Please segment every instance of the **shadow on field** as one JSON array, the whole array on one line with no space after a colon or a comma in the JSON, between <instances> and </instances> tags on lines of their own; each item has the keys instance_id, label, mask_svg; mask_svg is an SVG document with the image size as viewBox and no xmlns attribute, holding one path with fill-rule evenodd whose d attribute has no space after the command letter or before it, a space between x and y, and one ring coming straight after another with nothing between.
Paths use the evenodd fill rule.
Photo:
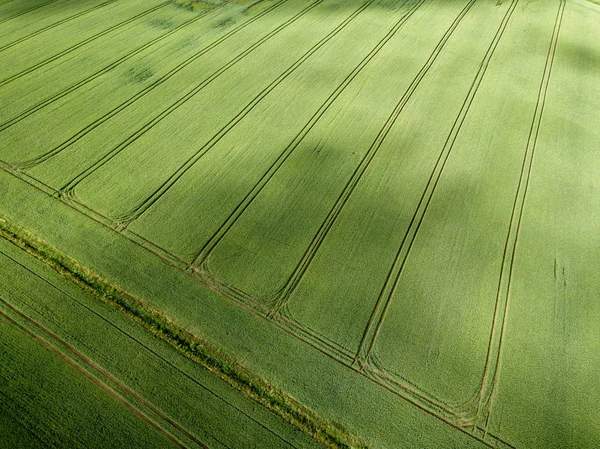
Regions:
<instances>
[{"instance_id":1,"label":"shadow on field","mask_svg":"<svg viewBox=\"0 0 600 449\"><path fill-rule=\"evenodd\" d=\"M581 45L575 44L569 41L564 41L559 43L561 55L559 63L571 65L582 75L588 75L597 74L600 67L600 48L598 45L594 46L588 41L588 45Z\"/></svg>"}]
</instances>

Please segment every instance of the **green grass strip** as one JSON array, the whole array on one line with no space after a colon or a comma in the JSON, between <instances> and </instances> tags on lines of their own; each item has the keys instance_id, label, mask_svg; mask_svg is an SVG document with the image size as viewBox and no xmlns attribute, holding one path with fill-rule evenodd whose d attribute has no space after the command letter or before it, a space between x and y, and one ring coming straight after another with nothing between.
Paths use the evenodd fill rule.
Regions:
<instances>
[{"instance_id":1,"label":"green grass strip","mask_svg":"<svg viewBox=\"0 0 600 449\"><path fill-rule=\"evenodd\" d=\"M61 275L82 289L124 313L173 347L181 354L199 364L238 390L313 437L318 442L329 448L354 448L367 449L366 445L353 436L339 424L326 421L311 410L258 376L254 375L230 357L196 336L181 328L158 310L150 306L144 301L133 296L47 244L30 232L10 222L0 216L0 236L51 267Z\"/></svg>"}]
</instances>

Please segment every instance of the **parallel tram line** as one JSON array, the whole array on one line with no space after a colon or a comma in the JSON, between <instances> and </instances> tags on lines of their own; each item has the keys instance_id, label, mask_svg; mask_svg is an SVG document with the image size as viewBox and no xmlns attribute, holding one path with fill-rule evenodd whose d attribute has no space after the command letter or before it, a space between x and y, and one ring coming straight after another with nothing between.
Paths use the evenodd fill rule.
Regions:
<instances>
[{"instance_id":1,"label":"parallel tram line","mask_svg":"<svg viewBox=\"0 0 600 449\"><path fill-rule=\"evenodd\" d=\"M342 91L362 69L388 41L399 28L421 5L423 1L416 3L411 11L404 15L391 31L386 35L363 61L353 71L346 79L340 88L330 96L324 107L320 109L321 115L315 114L315 117L319 117L324 113L326 109L337 97ZM323 341L324 340L318 337L316 339L322 341L320 342L335 352L339 352L340 348ZM463 12L464 14L474 2L473 0L468 5ZM300 327L291 322L286 322L287 325L296 326L299 331ZM304 331L308 336L315 337L310 331ZM246 296L241 292L237 292L235 296ZM220 285L219 289L226 288L232 289L228 286ZM365 4L357 13L363 10L369 4ZM346 351L346 357L350 358L351 354ZM279 317L280 320L286 321L283 317ZM210 279L213 281L220 282L214 279ZM314 121L310 124L314 126ZM250 298L244 298L246 301ZM462 18L463 14L459 17Z\"/></svg>"},{"instance_id":2,"label":"parallel tram line","mask_svg":"<svg viewBox=\"0 0 600 449\"><path fill-rule=\"evenodd\" d=\"M541 122L541 113L543 110L545 95L548 88L548 82L552 65L555 49L556 51L556 42L554 41L552 49L552 58L548 69L548 64L547 62L548 73L545 72L545 80L542 81L542 85L540 89L543 93L541 100L538 100L538 106L540 106L539 113L536 106L536 117L534 117L534 121L532 124L532 136L535 128L535 136L533 137L531 147L528 142L528 151L530 148L529 165L527 169L527 174L524 179L522 174L522 181L519 185L519 190L523 190L522 193L517 192L517 198L515 201L515 209L512 211L518 210L517 214L512 216L514 217L511 219L511 228L512 228L513 218L517 223L516 229L517 230L513 232L514 236L513 250L510 259L506 262L510 262L510 266L503 270L509 273L508 283L510 283L510 274L512 274L512 262L514 259L514 249L516 249L516 240L518 236L518 230L520 225L522 213L524 206L525 196L531 170L533 154L533 150L535 149L535 142L537 138L538 133ZM485 71L493 53L503 33L507 23L515 8L519 0L513 0L506 14L505 19L501 28L497 34L495 39L495 43L492 44L488 50L489 56L486 61L483 62L480 69L480 73L482 70L481 76L478 72L479 81L476 80L472 85L467 99L463 105L463 109L459 115L454 125L459 127L456 131L454 126L451 135L454 131L454 138L451 143L453 143L464 120L477 89L485 73ZM385 305L384 309L374 333L372 336L373 338L368 348L368 352L360 359L365 362L371 349L374 341L377 335L378 330L385 315L385 310L389 305L389 301L391 298L391 293L388 298L387 297L388 301ZM359 368L354 363L350 362L344 362L335 358L329 352L327 355L332 358L367 377L370 377L366 374L369 372L369 367L362 366ZM408 397L395 391L395 395L396 394L412 403L426 412L446 422L446 420L432 412L428 408L412 401L409 393L409 397ZM324 352L322 348L316 346L312 343L296 333L288 330L285 331L293 335L322 352ZM488 446L492 447L489 443L475 436L471 433L465 431L462 427L455 424L451 422L448 422L449 425L455 427L473 437L478 439ZM418 227L423 218L425 211L424 209L423 212L419 220L410 243L411 245L418 230ZM564 0L561 0L561 5L560 9L561 19L562 21L562 12L564 9ZM496 376L499 363L496 363L496 366L493 368L494 372L494 377ZM433 189L434 189L441 174L441 170L440 170L438 174L437 179L433 185ZM415 212L411 226L417 221L417 212ZM520 194L522 200L519 207L516 202ZM558 27L559 28L555 27L556 36L558 36L558 31L560 27L560 22L558 22ZM501 334L505 333L504 332L504 321L503 319L502 324ZM526 155L524 162L524 171L526 168L526 163L528 156ZM197 273L187 273L194 277L198 278ZM131 239L123 233L119 234L127 239ZM496 437L488 433L487 432L487 436L496 439ZM389 386L382 384L380 385L384 388L389 389ZM431 198L431 195L430 196L426 203L425 210ZM435 169L431 176L430 183L434 177ZM424 197L422 197L419 205L424 202ZM438 160L438 165L442 159L442 154ZM272 322L275 326L283 328L274 322ZM397 277L399 277L401 270L397 274L396 279L397 283ZM449 136L447 143L451 141L451 136ZM449 157L447 153L443 162ZM483 428L478 425L477 429L481 430ZM389 274L394 273L393 267ZM361 346L366 343L364 338ZM405 239L403 242L403 247L405 242L407 237L405 235ZM508 296L508 287L506 290L506 296ZM251 310L251 312L257 314L256 311ZM225 295L231 299L233 299L229 295ZM261 312L259 315L265 318ZM508 443L502 443L509 447ZM140 245L140 242L133 242ZM79 212L84 213L79 208ZM500 355L498 350L498 360ZM507 312L505 307L504 314ZM360 349L358 355L360 355L361 353ZM444 168L442 163L441 169ZM143 247L147 250L149 248ZM170 263L164 259L165 262ZM106 223L101 223L104 224L106 227ZM370 327L371 323L367 326ZM460 118L462 113L462 119ZM507 247L509 245L507 241ZM388 277L388 281L391 279ZM393 288L391 292L393 294ZM465 110L463 115L463 110ZM433 190L431 192L433 195ZM521 189L521 185L523 188ZM510 237L510 230L509 235ZM219 293L223 294L222 292ZM553 37L554 40L554 34ZM366 338L366 332L365 335Z\"/></svg>"},{"instance_id":3,"label":"parallel tram line","mask_svg":"<svg viewBox=\"0 0 600 449\"><path fill-rule=\"evenodd\" d=\"M63 204L83 215L95 222L109 228L118 233L128 240L143 248L167 264L181 271L189 270L189 262L185 261L178 256L166 249L150 241L144 237L130 230L126 229L112 218L105 215L80 202L75 201L63 202ZM7 161L0 159L0 170L16 178L37 190L49 196L60 200L61 191L38 179Z\"/></svg>"},{"instance_id":4,"label":"parallel tram line","mask_svg":"<svg viewBox=\"0 0 600 449\"><path fill-rule=\"evenodd\" d=\"M335 101L387 43L422 5L425 0L419 0L413 4L388 32L371 50L342 82L336 88L314 114L263 175L259 181L235 208L226 220L197 254L192 261L192 265L201 269L214 249L224 237L254 200L260 193L306 136Z\"/></svg>"},{"instance_id":5,"label":"parallel tram line","mask_svg":"<svg viewBox=\"0 0 600 449\"><path fill-rule=\"evenodd\" d=\"M171 4L171 0L168 0L136 15L128 19L118 23L77 43L15 74L1 80L0 81L0 87L2 87L59 59L72 52L112 32L136 21L139 19ZM4 128L0 128L1 132Z\"/></svg>"},{"instance_id":6,"label":"parallel tram line","mask_svg":"<svg viewBox=\"0 0 600 449\"><path fill-rule=\"evenodd\" d=\"M249 102L206 143L187 160L164 182L149 196L133 209L115 219L127 226L137 219L155 203L209 151L239 123L265 98L278 86L293 73L315 53L353 21L367 8L372 4L374 0L368 0L356 10L341 23L315 44Z\"/></svg>"},{"instance_id":7,"label":"parallel tram line","mask_svg":"<svg viewBox=\"0 0 600 449\"><path fill-rule=\"evenodd\" d=\"M287 318L281 314L273 315L270 309L257 302L252 298L242 293L214 278L207 277L205 273L201 273L197 276L212 287L216 287L215 291L248 308L280 329L290 334L341 364L379 385L391 390L397 395L422 408L426 409L444 422L451 423L454 427L467 428L464 419L456 412L440 401L427 395L408 383L403 383L386 375L371 367L359 367L353 362L354 353L323 337L295 321Z\"/></svg>"},{"instance_id":8,"label":"parallel tram line","mask_svg":"<svg viewBox=\"0 0 600 449\"><path fill-rule=\"evenodd\" d=\"M51 282L47 279L4 252L0 249L0 254L31 274L55 290L66 296L72 301L93 315L124 336L137 344L153 356L168 366L199 387L237 411L267 431L287 444L291 444L271 429L238 407L203 384L193 376L163 356L131 334L118 326L104 316L69 293ZM211 437L217 439L212 433Z\"/></svg>"},{"instance_id":9,"label":"parallel tram line","mask_svg":"<svg viewBox=\"0 0 600 449\"><path fill-rule=\"evenodd\" d=\"M494 37L485 55L442 149L410 222L389 272L367 325L358 351L355 358L355 363L363 365L369 362L369 357L390 305L411 248L415 240L444 168L455 143L492 58L499 43L515 10L519 0L512 0Z\"/></svg>"},{"instance_id":10,"label":"parallel tram line","mask_svg":"<svg viewBox=\"0 0 600 449\"><path fill-rule=\"evenodd\" d=\"M234 28L216 40L202 48L197 52L176 66L164 75L122 103L89 124L58 146L34 158L13 165L23 169L31 168L59 154L89 133L167 81L196 60L245 28L288 1L289 0L279 0L270 6L242 24ZM109 71L123 61L119 60L87 78L62 91L23 113L28 115L50 104L91 81L97 77ZM18 116L0 126L0 132L25 117Z\"/></svg>"},{"instance_id":11,"label":"parallel tram line","mask_svg":"<svg viewBox=\"0 0 600 449\"><path fill-rule=\"evenodd\" d=\"M59 0L50 0L46 2L45 2L21 12L9 17L0 20L0 24L11 20L17 18L30 12L36 10L52 3L54 3L58 1ZM10 0L3 3L1 4L3 5L12 1Z\"/></svg>"},{"instance_id":12,"label":"parallel tram line","mask_svg":"<svg viewBox=\"0 0 600 449\"><path fill-rule=\"evenodd\" d=\"M462 428L470 427L473 423L467 420L442 401L427 394L408 382L391 377L371 366L357 366L354 362L355 353L343 347L292 319L288 318L282 314L273 314L271 309L259 303L255 299L227 284L202 272L197 274L198 278L203 280L206 284L222 295L232 299L239 304L244 304L246 308L251 308L255 313L269 321L277 327L293 335L297 338L356 372L374 381L379 385L386 385L394 390L399 396L408 395L410 401L418 403L432 411L437 416Z\"/></svg>"},{"instance_id":13,"label":"parallel tram line","mask_svg":"<svg viewBox=\"0 0 600 449\"><path fill-rule=\"evenodd\" d=\"M424 65L420 70L402 96L368 150L358 165L307 248L305 252L277 298L275 310L279 311L287 302L291 294L299 283L344 207L370 165L406 105L439 56L448 41L463 19L477 0L470 0L460 12L438 43Z\"/></svg>"},{"instance_id":14,"label":"parallel tram line","mask_svg":"<svg viewBox=\"0 0 600 449\"><path fill-rule=\"evenodd\" d=\"M145 409L161 418L187 437L202 449L208 449L208 447L184 429L115 378L109 373L52 332L26 315L9 303L5 299L0 297L0 303L13 313L43 334L44 338L26 327L4 311L0 309L0 316L25 333L66 362L128 408L128 409L161 433L177 446L183 449L188 447L161 425L146 412L135 406L124 396L127 395L135 400ZM120 393L93 372L98 373L109 382L114 385L125 394ZM55 344L48 341L47 336L66 351L61 350Z\"/></svg>"},{"instance_id":15,"label":"parallel tram line","mask_svg":"<svg viewBox=\"0 0 600 449\"><path fill-rule=\"evenodd\" d=\"M60 189L65 199L71 200L75 199L74 191L77 185L123 151L168 116L192 98L207 86L232 67L258 48L320 4L324 0L315 0L302 10L268 33L201 82L144 125L122 142L73 178Z\"/></svg>"},{"instance_id":16,"label":"parallel tram line","mask_svg":"<svg viewBox=\"0 0 600 449\"><path fill-rule=\"evenodd\" d=\"M110 71L159 42L201 19L202 19L217 8L206 10L163 34L149 41L138 47L106 66L66 88L56 93L35 105L28 108L0 125L0 132L1 132L23 120L36 112L68 95ZM23 168L28 166L32 166L46 159L41 156L30 161L18 165Z\"/></svg>"},{"instance_id":17,"label":"parallel tram line","mask_svg":"<svg viewBox=\"0 0 600 449\"><path fill-rule=\"evenodd\" d=\"M83 215L94 222L108 229L156 257L166 264L199 282L204 286L237 304L249 312L270 322L277 327L282 327L267 317L271 310L261 304L253 298L218 280L207 276L203 273L199 273L197 269L174 254L133 231L125 229L111 218L94 210L85 204L74 201L66 202L60 201L74 211ZM0 170L16 178L42 193L60 202L59 196L60 192L53 187L12 165L6 161L0 160ZM325 343L333 352L322 351L330 357L339 361L336 357L341 355L351 361L352 357L350 353L341 352L332 345ZM292 323L296 328L301 329L299 323ZM301 337L291 332L287 332L293 335L304 341ZM275 317L284 321L287 321L282 317Z\"/></svg>"},{"instance_id":18,"label":"parallel tram line","mask_svg":"<svg viewBox=\"0 0 600 449\"><path fill-rule=\"evenodd\" d=\"M548 91L566 3L566 0L560 0L538 93L536 105L525 150L507 234L496 294L494 315L490 333L488 349L477 409L477 416L486 434L499 375L502 346L505 334L509 303L510 291L518 240L533 164L537 142L541 126Z\"/></svg>"},{"instance_id":19,"label":"parallel tram line","mask_svg":"<svg viewBox=\"0 0 600 449\"><path fill-rule=\"evenodd\" d=\"M367 366L357 366L352 356L348 356L320 341L315 340L309 332L302 331L302 327L299 323L289 322L279 314L274 317L269 316L269 309L250 297L240 296L233 292L228 291L226 285L216 285L215 280L206 277L191 265L187 265L187 269L182 267L175 255L156 250L158 246L128 230L123 231L113 220L93 210L87 206L75 203L60 202L73 210L144 250L168 265L198 282L202 285L257 317L263 319L276 328L304 343L333 361L341 364L366 379L414 406L433 417L491 448L498 446L489 442L490 438L504 447L511 448L509 444L489 433L485 439L479 436L474 429L470 430L435 412L435 407L430 406L428 401L421 401L408 394L408 390L404 387L400 389L380 379L375 375L371 373L371 368ZM0 160L0 170L28 185L58 202L58 191L6 162Z\"/></svg>"},{"instance_id":20,"label":"parallel tram line","mask_svg":"<svg viewBox=\"0 0 600 449\"><path fill-rule=\"evenodd\" d=\"M94 6L90 8L70 16L48 25L27 35L13 41L0 47L0 52L5 51L5 50L23 42L42 33L75 19L95 11L104 7L110 4L117 2L119 0L109 0L102 3Z\"/></svg>"}]
</instances>

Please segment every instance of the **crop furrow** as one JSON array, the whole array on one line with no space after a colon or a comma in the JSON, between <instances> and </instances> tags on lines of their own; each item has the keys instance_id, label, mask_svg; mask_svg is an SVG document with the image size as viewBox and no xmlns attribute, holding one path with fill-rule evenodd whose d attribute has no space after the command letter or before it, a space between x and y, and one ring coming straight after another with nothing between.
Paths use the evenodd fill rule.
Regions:
<instances>
[{"instance_id":1,"label":"crop furrow","mask_svg":"<svg viewBox=\"0 0 600 449\"><path fill-rule=\"evenodd\" d=\"M289 67L257 95L239 112L225 125L205 144L195 153L157 189L139 205L116 219L123 224L129 224L137 219L144 213L157 201L190 169L230 131L271 92L287 78L293 73L316 52L340 32L366 9L375 0L368 0L341 23L300 57Z\"/></svg>"},{"instance_id":2,"label":"crop furrow","mask_svg":"<svg viewBox=\"0 0 600 449\"><path fill-rule=\"evenodd\" d=\"M64 186L61 190L73 190L78 184L124 150L134 142L149 131L160 122L192 98L198 93L224 73L266 42L278 34L290 25L299 19L324 0L316 0L308 6L292 17L264 36L212 74L182 97L181 97L130 136L124 141L75 177Z\"/></svg>"},{"instance_id":3,"label":"crop furrow","mask_svg":"<svg viewBox=\"0 0 600 449\"><path fill-rule=\"evenodd\" d=\"M509 295L520 228L530 180L535 152L543 115L563 17L566 4L565 0L560 0L559 8L557 14L541 80L537 99L520 173L518 186L516 191L506 239L495 301L494 315L490 333L488 349L477 409L478 418L486 420L482 427L487 428L490 408L498 378L502 344L504 338L509 302Z\"/></svg>"},{"instance_id":4,"label":"crop furrow","mask_svg":"<svg viewBox=\"0 0 600 449\"><path fill-rule=\"evenodd\" d=\"M98 127L167 81L190 64L237 33L284 3L289 0L280 0L241 25L233 29L210 44L204 47L184 61L179 64L164 75L130 98L88 125L56 147L49 151L29 160L14 164L22 169L31 168L59 154ZM78 88L78 84L73 86L73 90ZM84 84L89 81L81 80ZM1 125L0 132L4 129ZM51 99L50 103L56 100ZM39 108L46 106L45 104Z\"/></svg>"},{"instance_id":5,"label":"crop furrow","mask_svg":"<svg viewBox=\"0 0 600 449\"><path fill-rule=\"evenodd\" d=\"M97 10L102 8L107 5L117 2L119 0L109 0L105 2L83 11L68 17L46 26L38 30L0 47L0 52L12 47L23 42L44 32L63 24Z\"/></svg>"},{"instance_id":6,"label":"crop furrow","mask_svg":"<svg viewBox=\"0 0 600 449\"><path fill-rule=\"evenodd\" d=\"M421 6L425 0L420 0L412 5L409 9L377 44L345 78L330 95L278 157L252 189L236 207L226 220L193 259L192 264L197 267L204 264L214 249L267 184L324 114L334 102L351 83L354 79L369 63L385 45Z\"/></svg>"},{"instance_id":7,"label":"crop furrow","mask_svg":"<svg viewBox=\"0 0 600 449\"><path fill-rule=\"evenodd\" d=\"M519 0L512 0L494 37L489 46L466 96L433 169L398 250L367 325L354 362L362 363L366 362L370 354L377 336L382 325L409 253L434 193L446 163L463 124L465 120L494 53L500 41L515 10Z\"/></svg>"},{"instance_id":8,"label":"crop furrow","mask_svg":"<svg viewBox=\"0 0 600 449\"><path fill-rule=\"evenodd\" d=\"M0 132L12 126L47 106L61 99L110 71L159 42L188 26L203 18L215 9L209 9L195 16L189 20L140 46L108 65L97 71L85 78L20 113L11 119L0 125ZM22 168L27 168L36 164L37 158L17 165Z\"/></svg>"},{"instance_id":9,"label":"crop furrow","mask_svg":"<svg viewBox=\"0 0 600 449\"><path fill-rule=\"evenodd\" d=\"M170 1L166 1L126 20L112 26L83 40L76 44L25 69L0 81L0 87L4 86L46 65L51 63L76 50L81 48L99 38L109 34L114 31L164 7L170 4Z\"/></svg>"},{"instance_id":10,"label":"crop furrow","mask_svg":"<svg viewBox=\"0 0 600 449\"><path fill-rule=\"evenodd\" d=\"M462 20L477 0L470 0L455 19L438 43L424 65L420 70L402 96L368 150L358 165L325 219L316 233L307 249L281 291L277 300L276 312L287 302L290 295L302 278L326 237L358 184L379 150L406 105L439 56L448 41Z\"/></svg>"},{"instance_id":11,"label":"crop furrow","mask_svg":"<svg viewBox=\"0 0 600 449\"><path fill-rule=\"evenodd\" d=\"M46 2L28 9L19 13L14 15L15 16L8 17L1 20L0 19L0 24L11 20L21 16L30 12L36 10L54 2L59 1L57 0L50 0ZM4 3L8 3L11 1L8 1Z\"/></svg>"}]
</instances>

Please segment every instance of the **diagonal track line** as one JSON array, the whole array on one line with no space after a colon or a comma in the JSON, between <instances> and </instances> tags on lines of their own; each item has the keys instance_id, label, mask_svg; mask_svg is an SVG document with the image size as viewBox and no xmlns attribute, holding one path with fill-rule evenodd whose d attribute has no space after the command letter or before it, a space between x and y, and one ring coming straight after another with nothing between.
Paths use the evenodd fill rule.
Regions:
<instances>
[{"instance_id":1,"label":"diagonal track line","mask_svg":"<svg viewBox=\"0 0 600 449\"><path fill-rule=\"evenodd\" d=\"M16 0L3 0L5 1L0 1L0 7L12 2Z\"/></svg>"},{"instance_id":2,"label":"diagonal track line","mask_svg":"<svg viewBox=\"0 0 600 449\"><path fill-rule=\"evenodd\" d=\"M447 138L421 197L411 221L406 231L386 280L383 286L364 333L354 362L362 364L366 363L390 305L409 253L417 235L444 168L465 120L494 53L515 10L519 0L512 0L494 37L489 46L455 121Z\"/></svg>"},{"instance_id":3,"label":"diagonal track line","mask_svg":"<svg viewBox=\"0 0 600 449\"><path fill-rule=\"evenodd\" d=\"M368 7L373 3L373 0L368 0L356 10L346 19L306 52L281 74L259 93L206 143L195 153L176 171L148 197L141 204L116 219L123 223L129 224L140 217L144 213L157 201L190 169L230 131L240 122L266 97L279 85L311 57L315 53L328 42L332 39L357 17Z\"/></svg>"},{"instance_id":4,"label":"diagonal track line","mask_svg":"<svg viewBox=\"0 0 600 449\"><path fill-rule=\"evenodd\" d=\"M23 42L44 32L80 17L102 8L110 4L117 2L119 0L109 0L102 3L94 6L88 9L48 25L38 30L0 47L0 52L5 51L5 50Z\"/></svg>"},{"instance_id":5,"label":"diagonal track line","mask_svg":"<svg viewBox=\"0 0 600 449\"><path fill-rule=\"evenodd\" d=\"M165 429L161 427L158 423L145 413L133 405L123 396L106 383L97 377L75 360L64 353L56 346L21 324L0 309L0 315L12 325L32 338L42 346L56 355L94 383L97 386L117 400L129 410L162 434L178 447L182 449L186 449L186 446ZM2 303L14 311L16 310L5 301L4 299L0 298L0 303ZM31 320L18 312L16 313L31 324ZM208 449L206 445L201 445L202 449ZM85 359L81 362L85 363Z\"/></svg>"},{"instance_id":6,"label":"diagonal track line","mask_svg":"<svg viewBox=\"0 0 600 449\"><path fill-rule=\"evenodd\" d=\"M176 33L182 29L199 21L215 9L209 9L163 34L151 40L129 52L113 62L72 85L56 93L37 104L30 107L0 125L0 133L47 106L59 100L96 79L112 70L157 43ZM22 165L27 165L27 162Z\"/></svg>"},{"instance_id":7,"label":"diagonal track line","mask_svg":"<svg viewBox=\"0 0 600 449\"><path fill-rule=\"evenodd\" d=\"M134 391L122 383L110 373L51 331L22 312L4 299L0 297L0 303L2 304L28 323L64 348L84 364L100 374L121 390L141 404L145 408L149 410L176 429L200 447L208 449L205 445L192 434L144 399ZM53 347L61 354L66 355L61 351L45 339L28 330L18 323L4 312L0 309L0 314L6 318L39 341L47 344ZM170 436L169 432L156 424L156 428L167 436ZM98 381L103 382L93 376L88 370L85 370ZM169 438L183 447L179 441ZM71 359L77 366L81 366L72 359ZM114 391L112 388L108 387L110 390Z\"/></svg>"},{"instance_id":8,"label":"diagonal track line","mask_svg":"<svg viewBox=\"0 0 600 449\"><path fill-rule=\"evenodd\" d=\"M287 2L289 0L280 0L275 3L241 25L231 30L210 44L202 48L196 53L177 65L164 75L119 105L92 122L55 148L29 160L14 165L22 169L31 168L59 154L89 133L143 97L151 92L156 88L167 81L196 60L270 12ZM51 97L47 100L48 104L40 104L39 109L55 101L65 95L77 89L93 79L114 68L111 64L93 75L68 88L69 92L64 93L60 92L55 97ZM11 125L10 121L0 126L0 131ZM119 60L112 63L117 65L123 62ZM17 116L15 120L21 120Z\"/></svg>"},{"instance_id":9,"label":"diagonal track line","mask_svg":"<svg viewBox=\"0 0 600 449\"><path fill-rule=\"evenodd\" d=\"M0 24L11 20L43 7L52 3L54 3L59 0L50 0L46 2L33 7L9 17L0 20ZM8 3L11 1L8 1L3 4Z\"/></svg>"},{"instance_id":10,"label":"diagonal track line","mask_svg":"<svg viewBox=\"0 0 600 449\"><path fill-rule=\"evenodd\" d=\"M0 254L15 264L21 269L26 271L31 275L38 279L52 289L69 298L69 300L81 307L98 319L121 334L126 338L134 342L154 357L158 359L163 363L211 395L229 406L283 442L287 445L292 446L292 444L286 440L280 435L240 408L202 383L192 375L185 370L175 364L131 334L118 326L101 314L83 302L79 300L62 288L56 285L41 275L22 263L0 249ZM26 304L23 300L18 302ZM216 439L215 435L211 434L212 437Z\"/></svg>"},{"instance_id":11,"label":"diagonal track line","mask_svg":"<svg viewBox=\"0 0 600 449\"><path fill-rule=\"evenodd\" d=\"M295 22L321 3L324 0L316 0L273 30L258 40L245 50L236 56L223 66L205 79L140 128L126 139L72 179L59 190L64 191L67 198L74 197L73 192L76 186L124 150L130 145L149 131L155 126L188 101L223 74L250 54L266 42Z\"/></svg>"},{"instance_id":12,"label":"diagonal track line","mask_svg":"<svg viewBox=\"0 0 600 449\"><path fill-rule=\"evenodd\" d=\"M368 150L358 165L314 237L277 298L275 309L276 312L280 310L302 278L336 220L381 147L392 128L406 105L435 62L452 35L477 0L470 0L460 12L438 43L425 63L402 96Z\"/></svg>"},{"instance_id":13,"label":"diagonal track line","mask_svg":"<svg viewBox=\"0 0 600 449\"><path fill-rule=\"evenodd\" d=\"M381 381L366 367L357 367L350 359L336 352L325 349L317 342L298 331L298 323L289 323L291 327L282 324L286 320L279 315L276 320L270 319L260 304L252 302L252 298L241 298L223 291L215 287L212 279L206 279L196 273L185 270L175 262L176 256L171 254L166 258L165 254L154 251L158 247L151 242L137 236L133 239L131 231L121 232L115 228L112 221L86 206L79 207L72 204L65 204L75 212L82 215L116 235L127 240L133 245L157 258L172 268L191 278L240 307L249 313L263 320L332 360L348 368L366 380L371 382L438 420L490 448L495 447L476 434L436 413L431 408L412 397L403 393L404 389L399 390ZM0 160L0 170L26 184L40 193L58 201L56 189L47 185L25 173L16 170L4 161ZM503 445L510 448L509 444L488 432L488 436L493 438Z\"/></svg>"},{"instance_id":14,"label":"diagonal track line","mask_svg":"<svg viewBox=\"0 0 600 449\"><path fill-rule=\"evenodd\" d=\"M97 39L106 35L118 29L160 9L168 5L172 2L170 0L153 7L126 20L118 23L65 49L23 70L0 81L0 88L38 69L61 58L66 55L92 42Z\"/></svg>"},{"instance_id":15,"label":"diagonal track line","mask_svg":"<svg viewBox=\"0 0 600 449\"><path fill-rule=\"evenodd\" d=\"M564 11L566 4L565 0L560 0L559 6L547 55L539 91L521 168L518 186L516 191L506 239L495 301L494 317L491 328L488 349L477 409L478 418L485 421L483 428L487 429L491 407L499 373L502 344L504 338L508 311L510 289L519 234L534 158L552 72Z\"/></svg>"},{"instance_id":16,"label":"diagonal track line","mask_svg":"<svg viewBox=\"0 0 600 449\"><path fill-rule=\"evenodd\" d=\"M210 254L263 189L291 154L300 144L309 132L346 88L351 84L354 79L370 62L425 1L421 0L414 3L410 8L372 49L332 93L313 115L300 131L288 145L258 182L231 213L226 220L197 254L192 261L192 266L199 267L206 262Z\"/></svg>"}]
</instances>

